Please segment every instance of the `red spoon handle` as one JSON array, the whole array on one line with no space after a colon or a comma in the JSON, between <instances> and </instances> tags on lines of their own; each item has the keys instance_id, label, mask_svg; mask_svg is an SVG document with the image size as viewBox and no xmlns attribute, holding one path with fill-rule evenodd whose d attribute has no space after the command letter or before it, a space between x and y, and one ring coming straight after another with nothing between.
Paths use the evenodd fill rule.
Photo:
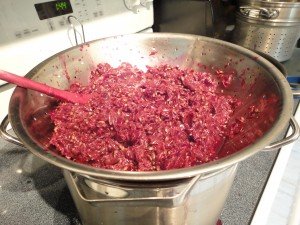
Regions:
<instances>
[{"instance_id":1,"label":"red spoon handle","mask_svg":"<svg viewBox=\"0 0 300 225\"><path fill-rule=\"evenodd\" d=\"M86 103L88 99L88 97L86 96L82 96L78 94L58 89L49 86L29 79L24 77L13 74L6 71L0 70L0 79L4 80L10 83L16 84L16 85L21 87L30 89L35 90L53 97L55 97L59 99L64 100L75 103Z\"/></svg>"}]
</instances>

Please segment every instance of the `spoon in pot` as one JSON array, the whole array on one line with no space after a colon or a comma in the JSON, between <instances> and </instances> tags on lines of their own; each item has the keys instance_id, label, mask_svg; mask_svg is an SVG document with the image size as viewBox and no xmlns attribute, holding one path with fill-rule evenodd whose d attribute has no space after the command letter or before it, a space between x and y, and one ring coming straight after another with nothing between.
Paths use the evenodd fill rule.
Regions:
<instances>
[{"instance_id":1,"label":"spoon in pot","mask_svg":"<svg viewBox=\"0 0 300 225\"><path fill-rule=\"evenodd\" d=\"M43 93L61 100L64 100L73 103L78 103L83 104L87 103L89 99L89 95L82 95L54 88L45 84L40 83L27 78L23 77L10 73L6 71L0 70L0 79L17 85L18 86L29 89L37 91Z\"/></svg>"}]
</instances>

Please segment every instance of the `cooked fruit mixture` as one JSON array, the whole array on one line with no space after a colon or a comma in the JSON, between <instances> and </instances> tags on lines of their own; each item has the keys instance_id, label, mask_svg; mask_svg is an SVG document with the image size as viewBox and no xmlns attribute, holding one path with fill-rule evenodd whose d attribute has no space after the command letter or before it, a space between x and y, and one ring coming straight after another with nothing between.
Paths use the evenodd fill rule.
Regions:
<instances>
[{"instance_id":1,"label":"cooked fruit mixture","mask_svg":"<svg viewBox=\"0 0 300 225\"><path fill-rule=\"evenodd\" d=\"M85 105L61 102L51 114L51 118L55 126L54 132L50 142L62 156L74 161L102 168L117 170L138 171L154 171L188 167L218 159L218 152L229 137L237 134L242 130L247 118L241 117L232 121L232 117L235 111L243 102L237 98L221 92L220 85L224 86L230 84L232 74L220 74L224 82L219 82L208 72L197 72L193 70L185 70L167 65L156 67L151 67L145 72L125 63L114 69L108 64L99 64L96 70L92 72L90 79L90 85L86 86L75 84L71 86L70 91L80 93L91 94L93 98ZM259 108L254 107L254 112Z\"/></svg>"}]
</instances>

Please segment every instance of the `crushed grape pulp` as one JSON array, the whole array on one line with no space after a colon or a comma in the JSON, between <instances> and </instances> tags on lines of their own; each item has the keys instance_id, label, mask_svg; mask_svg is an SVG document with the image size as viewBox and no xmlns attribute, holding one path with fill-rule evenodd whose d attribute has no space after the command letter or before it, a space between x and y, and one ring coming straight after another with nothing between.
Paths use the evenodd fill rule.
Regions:
<instances>
[{"instance_id":1,"label":"crushed grape pulp","mask_svg":"<svg viewBox=\"0 0 300 225\"><path fill-rule=\"evenodd\" d=\"M193 70L185 70L167 65L155 67L149 67L146 73L128 64L124 63L115 69L108 64L99 64L96 69L91 73L89 86L85 86L75 83L70 87L70 91L85 94L91 94L92 99L85 105L61 102L51 114L51 118L55 126L50 142L61 155L76 162L87 164L96 167L116 170L139 171L151 171L166 170L178 168L189 167L218 159L218 153L226 140L242 131L247 120L256 116L260 112L266 111L266 103L260 103L257 107L252 105L252 111L247 118L242 117L235 119L236 122L232 123L232 117L236 109L243 103L236 97L224 94L220 90L220 85L228 86L231 79L232 74L221 74L225 82L219 82L208 72L197 72ZM257 132L256 138L262 132Z\"/></svg>"}]
</instances>

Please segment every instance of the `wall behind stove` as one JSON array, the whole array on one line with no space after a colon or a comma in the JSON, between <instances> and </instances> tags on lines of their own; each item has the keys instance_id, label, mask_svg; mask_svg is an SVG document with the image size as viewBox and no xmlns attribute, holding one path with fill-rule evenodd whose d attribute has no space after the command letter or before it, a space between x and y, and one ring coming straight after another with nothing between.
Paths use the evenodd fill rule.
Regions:
<instances>
[{"instance_id":1,"label":"wall behind stove","mask_svg":"<svg viewBox=\"0 0 300 225\"><path fill-rule=\"evenodd\" d=\"M209 1L203 0L158 0L154 2L154 23L153 30L156 32L168 32L192 34L207 36L226 40L229 38L230 32L226 31L226 27L229 25L234 25L235 19L234 13L236 6L235 0L213 0Z\"/></svg>"}]
</instances>

